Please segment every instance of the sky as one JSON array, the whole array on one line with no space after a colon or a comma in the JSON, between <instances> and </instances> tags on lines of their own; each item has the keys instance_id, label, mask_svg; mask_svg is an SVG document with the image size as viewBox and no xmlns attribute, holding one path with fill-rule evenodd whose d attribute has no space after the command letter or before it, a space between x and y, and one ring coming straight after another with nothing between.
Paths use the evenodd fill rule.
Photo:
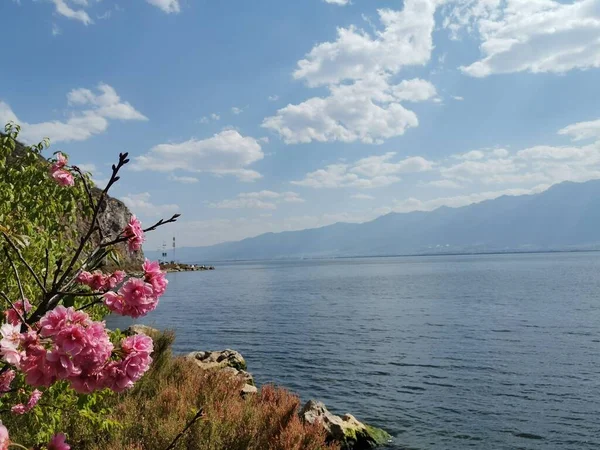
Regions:
<instances>
[{"instance_id":1,"label":"sky","mask_svg":"<svg viewBox=\"0 0 600 450\"><path fill-rule=\"evenodd\" d=\"M58 150L68 153L71 162L90 172L102 188L120 152L129 152L131 159L111 193L125 202L145 225L181 212L179 222L148 235L145 249L156 250L175 235L179 246L202 246L273 232L322 226L337 222L364 222L388 213L461 206L505 195L537 194L557 182L600 179L600 0L258 0L0 0L0 37L5 44L0 64L0 122L17 121L22 127L21 140L32 144L47 136L53 143L46 156Z\"/></svg>"}]
</instances>

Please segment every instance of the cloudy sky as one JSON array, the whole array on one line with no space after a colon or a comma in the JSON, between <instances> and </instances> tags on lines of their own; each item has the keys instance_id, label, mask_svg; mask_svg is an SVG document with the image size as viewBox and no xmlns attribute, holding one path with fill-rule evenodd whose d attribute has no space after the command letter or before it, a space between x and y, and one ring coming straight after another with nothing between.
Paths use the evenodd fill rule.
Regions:
<instances>
[{"instance_id":1,"label":"cloudy sky","mask_svg":"<svg viewBox=\"0 0 600 450\"><path fill-rule=\"evenodd\" d=\"M92 171L101 185L120 151L128 151L133 159L114 191L146 223L179 211L183 215L180 224L150 235L146 248L154 250L176 233L180 246L205 245L275 231L299 229L344 221L362 222L393 211L431 210L442 205L461 206L506 194L517 195L541 191L558 181L600 179L600 0L111 0L1 0L3 56L0 60L0 122L17 121L23 126L22 140L32 143L49 136L53 149L68 152L72 162Z\"/></svg>"}]
</instances>

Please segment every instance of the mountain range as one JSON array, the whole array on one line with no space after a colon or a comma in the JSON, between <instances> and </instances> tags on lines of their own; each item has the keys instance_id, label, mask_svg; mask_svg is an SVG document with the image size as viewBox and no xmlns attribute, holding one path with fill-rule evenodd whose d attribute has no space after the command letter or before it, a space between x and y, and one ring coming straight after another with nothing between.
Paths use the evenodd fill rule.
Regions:
<instances>
[{"instance_id":1,"label":"mountain range","mask_svg":"<svg viewBox=\"0 0 600 450\"><path fill-rule=\"evenodd\" d=\"M600 248L600 179L583 183L565 182L553 186L539 194L516 196L505 196L458 208L442 207L428 212L390 213L366 223L339 223L319 228L276 233L268 233L238 241L203 247L186 247L177 249L177 259L183 262L199 263L228 260L236 260L407 255L449 253L476 253L522 251L541 251ZM158 258L160 253L147 251L148 257Z\"/></svg>"}]
</instances>

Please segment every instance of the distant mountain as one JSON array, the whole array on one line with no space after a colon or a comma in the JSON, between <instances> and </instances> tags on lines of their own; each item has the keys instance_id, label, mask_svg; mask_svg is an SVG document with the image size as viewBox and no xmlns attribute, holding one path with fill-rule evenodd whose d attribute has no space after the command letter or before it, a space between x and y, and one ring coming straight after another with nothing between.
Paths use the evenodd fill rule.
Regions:
<instances>
[{"instance_id":1,"label":"distant mountain","mask_svg":"<svg viewBox=\"0 0 600 450\"><path fill-rule=\"evenodd\" d=\"M474 253L505 251L533 251L600 248L600 179L583 183L563 182L539 194L518 196L506 196L459 208L442 207L430 212L391 213L369 222L360 224L338 223L320 228L278 233L269 233L235 242L230 242L204 247L177 248L178 259L187 262L210 262L224 260L299 258L422 254L463 252ZM158 252L146 252L149 257L158 258Z\"/></svg>"}]
</instances>

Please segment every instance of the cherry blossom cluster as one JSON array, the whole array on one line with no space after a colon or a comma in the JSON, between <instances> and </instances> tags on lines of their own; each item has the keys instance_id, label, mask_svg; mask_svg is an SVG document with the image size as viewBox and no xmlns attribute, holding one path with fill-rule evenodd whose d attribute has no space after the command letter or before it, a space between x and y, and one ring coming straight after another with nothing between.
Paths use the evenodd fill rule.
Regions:
<instances>
[{"instance_id":1,"label":"cherry blossom cluster","mask_svg":"<svg viewBox=\"0 0 600 450\"><path fill-rule=\"evenodd\" d=\"M129 222L125 228L122 234L123 236L128 238L128 247L130 251L138 251L142 246L142 244L145 240L145 235L140 222L135 215L132 215Z\"/></svg>"},{"instance_id":2,"label":"cherry blossom cluster","mask_svg":"<svg viewBox=\"0 0 600 450\"><path fill-rule=\"evenodd\" d=\"M158 262L151 262L146 260L143 266L144 272L144 278L129 278L117 292L113 291L106 292L104 295L104 304L114 313L135 318L143 316L154 310L157 306L159 297L165 292L168 281Z\"/></svg>"},{"instance_id":3,"label":"cherry blossom cluster","mask_svg":"<svg viewBox=\"0 0 600 450\"><path fill-rule=\"evenodd\" d=\"M56 153L57 160L50 166L50 175L59 185L64 186L74 186L74 177L68 170L64 170L68 162L66 157L61 153Z\"/></svg>"},{"instance_id":4,"label":"cherry blossom cluster","mask_svg":"<svg viewBox=\"0 0 600 450\"><path fill-rule=\"evenodd\" d=\"M94 291L103 291L103 292L114 289L124 281L126 274L124 271L118 270L111 274L107 275L103 274L102 272L97 270L92 273L83 270L77 277L78 282L89 287Z\"/></svg>"},{"instance_id":5,"label":"cherry blossom cluster","mask_svg":"<svg viewBox=\"0 0 600 450\"><path fill-rule=\"evenodd\" d=\"M120 392L132 386L147 371L152 360L150 356L153 346L152 339L147 336L136 336L125 338L121 343L121 348L115 352L103 322L94 321L84 312L59 306L40 319L38 328L21 333L21 325L4 324L1 328L0 353L4 361L14 366L25 374L25 380L28 385L36 387L47 387L59 380L67 380L77 393L87 393L106 388ZM23 414L33 408L39 399L39 395L35 393L27 404L18 406L13 412ZM6 386L0 386L4 389L10 386L9 380Z\"/></svg>"}]
</instances>

